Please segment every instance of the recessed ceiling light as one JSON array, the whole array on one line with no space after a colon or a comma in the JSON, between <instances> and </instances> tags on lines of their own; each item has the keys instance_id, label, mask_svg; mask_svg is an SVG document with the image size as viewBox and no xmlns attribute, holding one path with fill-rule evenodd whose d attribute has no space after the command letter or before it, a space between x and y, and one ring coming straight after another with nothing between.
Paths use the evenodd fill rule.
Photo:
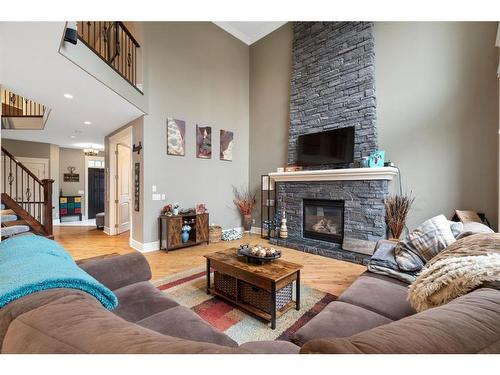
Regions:
<instances>
[{"instance_id":1,"label":"recessed ceiling light","mask_svg":"<svg viewBox=\"0 0 500 375\"><path fill-rule=\"evenodd\" d=\"M73 99L73 95L72 95L68 93L64 94L64 97L68 99Z\"/></svg>"},{"instance_id":2,"label":"recessed ceiling light","mask_svg":"<svg viewBox=\"0 0 500 375\"><path fill-rule=\"evenodd\" d=\"M73 139L77 137L75 135L71 135L71 136L69 137Z\"/></svg>"},{"instance_id":3,"label":"recessed ceiling light","mask_svg":"<svg viewBox=\"0 0 500 375\"><path fill-rule=\"evenodd\" d=\"M84 124L86 125L90 125L93 124L89 121L84 121Z\"/></svg>"}]
</instances>

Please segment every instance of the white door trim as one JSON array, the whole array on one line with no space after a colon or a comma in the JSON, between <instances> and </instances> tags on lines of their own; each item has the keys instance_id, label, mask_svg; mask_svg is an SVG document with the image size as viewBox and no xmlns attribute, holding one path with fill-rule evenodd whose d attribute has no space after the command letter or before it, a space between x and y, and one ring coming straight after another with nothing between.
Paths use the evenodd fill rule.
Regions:
<instances>
[{"instance_id":1,"label":"white door trim","mask_svg":"<svg viewBox=\"0 0 500 375\"><path fill-rule=\"evenodd\" d=\"M105 166L106 180L106 197L109 209L108 216L109 214L109 227L105 228L105 233L107 228L109 235L116 235L118 231L116 227L117 219L117 205L115 202L117 198L117 186L116 181L117 175L116 166L117 168L116 148L119 143L126 145L132 149L132 128L129 127L114 135L109 138L109 165ZM132 213L130 213L131 222L130 227L130 233L132 233L132 227L133 223L132 218ZM133 178L133 174L131 169L130 177ZM132 155L130 159L132 160Z\"/></svg>"},{"instance_id":2,"label":"white door trim","mask_svg":"<svg viewBox=\"0 0 500 375\"><path fill-rule=\"evenodd\" d=\"M88 165L88 161L93 160L100 160L104 161L105 158L102 156L85 156L85 166L84 181L85 201L85 205L84 210L85 208L84 216L86 220L88 217L88 203L89 199L88 198L89 194L88 189L88 169L89 169Z\"/></svg>"}]
</instances>

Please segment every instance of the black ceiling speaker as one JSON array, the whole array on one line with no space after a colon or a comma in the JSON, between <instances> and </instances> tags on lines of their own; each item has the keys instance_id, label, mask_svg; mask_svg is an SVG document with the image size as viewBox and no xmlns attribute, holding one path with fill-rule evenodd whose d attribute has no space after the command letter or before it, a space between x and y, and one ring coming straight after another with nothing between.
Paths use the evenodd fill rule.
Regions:
<instances>
[{"instance_id":1,"label":"black ceiling speaker","mask_svg":"<svg viewBox=\"0 0 500 375\"><path fill-rule=\"evenodd\" d=\"M67 27L65 31L64 40L66 42L72 43L72 44L76 45L77 43L78 38L77 33L77 31L78 30Z\"/></svg>"}]
</instances>

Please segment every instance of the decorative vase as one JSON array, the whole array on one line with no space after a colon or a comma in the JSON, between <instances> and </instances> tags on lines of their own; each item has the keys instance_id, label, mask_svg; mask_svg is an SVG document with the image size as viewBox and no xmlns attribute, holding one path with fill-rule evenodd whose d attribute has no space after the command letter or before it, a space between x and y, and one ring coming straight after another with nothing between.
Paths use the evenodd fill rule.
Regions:
<instances>
[{"instance_id":1,"label":"decorative vase","mask_svg":"<svg viewBox=\"0 0 500 375\"><path fill-rule=\"evenodd\" d=\"M178 208L173 208L172 211L172 213L174 216L178 215L178 211L179 212Z\"/></svg>"},{"instance_id":2,"label":"decorative vase","mask_svg":"<svg viewBox=\"0 0 500 375\"><path fill-rule=\"evenodd\" d=\"M182 230L181 239L182 237L182 242L185 243L189 240L189 231L185 230L183 232Z\"/></svg>"},{"instance_id":3,"label":"decorative vase","mask_svg":"<svg viewBox=\"0 0 500 375\"><path fill-rule=\"evenodd\" d=\"M243 215L243 225L244 231L249 231L251 230L252 218L251 214L247 214Z\"/></svg>"},{"instance_id":4,"label":"decorative vase","mask_svg":"<svg viewBox=\"0 0 500 375\"><path fill-rule=\"evenodd\" d=\"M286 239L288 237L287 226L286 214L284 210L283 211L283 216L282 214L281 224L280 228L279 233L280 238Z\"/></svg>"}]
</instances>

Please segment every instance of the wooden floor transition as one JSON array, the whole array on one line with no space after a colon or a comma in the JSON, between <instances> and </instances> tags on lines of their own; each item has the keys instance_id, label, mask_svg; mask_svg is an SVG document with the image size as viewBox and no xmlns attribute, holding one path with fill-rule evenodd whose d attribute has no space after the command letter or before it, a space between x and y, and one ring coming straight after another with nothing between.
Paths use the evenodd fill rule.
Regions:
<instances>
[{"instance_id":1,"label":"wooden floor transition","mask_svg":"<svg viewBox=\"0 0 500 375\"><path fill-rule=\"evenodd\" d=\"M301 274L301 281L308 286L339 296L367 267L352 263L336 260L291 249L281 247L284 260L302 264L304 267ZM68 250L76 261L77 260L114 253L123 254L135 251L128 245L129 237L128 232L117 236L109 236L94 227L78 227L68 226L64 227L56 226L54 230L55 240ZM237 247L240 243L261 244L268 244L259 235L251 234L245 234L241 240L227 242L223 241L215 244L197 246L168 252L156 251L145 254L150 264L154 280L195 267L200 267L206 264L203 255L232 247Z\"/></svg>"}]
</instances>

